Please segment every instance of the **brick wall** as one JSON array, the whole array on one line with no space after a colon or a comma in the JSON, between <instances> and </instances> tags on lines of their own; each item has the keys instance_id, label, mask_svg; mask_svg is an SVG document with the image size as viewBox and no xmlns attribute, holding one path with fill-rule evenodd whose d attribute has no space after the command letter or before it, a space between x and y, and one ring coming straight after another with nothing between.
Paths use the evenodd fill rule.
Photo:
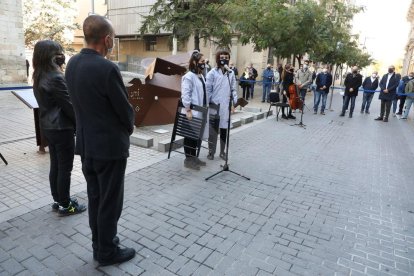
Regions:
<instances>
[{"instance_id":1,"label":"brick wall","mask_svg":"<svg viewBox=\"0 0 414 276\"><path fill-rule=\"evenodd\" d=\"M1 0L0 3L0 84L7 84L27 82L26 74L24 36L23 31L22 0Z\"/></svg>"}]
</instances>

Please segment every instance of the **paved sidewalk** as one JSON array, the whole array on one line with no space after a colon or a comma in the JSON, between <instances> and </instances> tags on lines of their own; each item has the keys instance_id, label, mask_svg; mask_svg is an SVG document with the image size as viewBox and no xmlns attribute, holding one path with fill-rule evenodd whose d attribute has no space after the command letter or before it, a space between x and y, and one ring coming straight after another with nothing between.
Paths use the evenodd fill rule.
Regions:
<instances>
[{"instance_id":1,"label":"paved sidewalk","mask_svg":"<svg viewBox=\"0 0 414 276\"><path fill-rule=\"evenodd\" d=\"M183 156L177 154L168 160L162 154L133 147L126 178L124 210L120 220L118 232L122 245L135 247L138 254L132 261L116 266L98 267L92 256L87 213L62 219L52 213L48 204L47 155L40 156L33 152L33 141L29 139L0 145L0 149L18 169L0 164L1 207L5 198L19 197L15 204L27 200L28 212L12 214L7 219L0 210L0 275L277 275L414 275L414 187L411 172L414 159L414 124L412 116L406 121L391 118L389 123L374 121L379 103L374 100L371 115L355 113L352 119L338 117L341 98L336 96L333 105L338 111L316 116L305 110L304 121L306 129L291 125L295 120L277 120L273 116L232 132L230 149L230 169L251 177L251 182L226 171L206 182L204 178L219 170L220 160L208 161L207 166L197 173L183 168ZM72 189L83 203L87 201L84 182L76 158ZM28 198L37 193L45 200L35 203ZM43 188L29 190L31 185ZM202 150L201 157L205 159L206 152ZM4 192L12 193L4 198ZM31 210L31 204L38 204Z\"/></svg>"}]
</instances>

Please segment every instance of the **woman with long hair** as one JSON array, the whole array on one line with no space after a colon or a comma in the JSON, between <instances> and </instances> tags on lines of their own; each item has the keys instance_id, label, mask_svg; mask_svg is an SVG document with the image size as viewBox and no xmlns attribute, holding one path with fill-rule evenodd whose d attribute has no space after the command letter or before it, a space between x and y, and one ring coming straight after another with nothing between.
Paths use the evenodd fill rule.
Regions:
<instances>
[{"instance_id":1,"label":"woman with long hair","mask_svg":"<svg viewBox=\"0 0 414 276\"><path fill-rule=\"evenodd\" d=\"M203 70L205 70L205 60L203 54L196 50L193 52L189 61L189 70L182 78L181 95L181 99L185 109L187 119L191 120L194 116L198 116L198 114L190 109L191 104L208 107L208 96L206 90L205 79L203 75ZM185 155L184 166L191 169L199 170L201 166L205 166L206 162L200 160L196 155L196 148L199 140L188 138L184 138L184 147ZM208 132L208 127L206 127L203 137L207 138Z\"/></svg>"},{"instance_id":2,"label":"woman with long hair","mask_svg":"<svg viewBox=\"0 0 414 276\"><path fill-rule=\"evenodd\" d=\"M74 134L76 121L74 112L62 71L62 66L65 62L65 57L63 54L63 48L56 42L49 40L43 40L36 43L33 54L33 91L39 106L40 123L40 127L49 144L50 162L49 182L53 199L52 210L58 212L59 216L64 216L76 214L86 210L85 205L79 204L76 199L70 197L70 192L71 172L73 167L74 153Z\"/></svg>"}]
</instances>

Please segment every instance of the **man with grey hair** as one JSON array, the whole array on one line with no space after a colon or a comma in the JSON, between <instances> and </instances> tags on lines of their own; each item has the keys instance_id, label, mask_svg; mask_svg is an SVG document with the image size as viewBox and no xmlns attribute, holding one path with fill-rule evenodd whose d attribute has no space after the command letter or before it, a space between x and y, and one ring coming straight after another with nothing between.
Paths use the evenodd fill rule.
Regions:
<instances>
[{"instance_id":1,"label":"man with grey hair","mask_svg":"<svg viewBox=\"0 0 414 276\"><path fill-rule=\"evenodd\" d=\"M365 78L362 85L364 91L363 95L363 99L361 109L361 113L363 113L370 114L369 110L371 102L374 96L375 91L378 87L379 83L378 76L378 72L374 71L371 76Z\"/></svg>"},{"instance_id":2,"label":"man with grey hair","mask_svg":"<svg viewBox=\"0 0 414 276\"><path fill-rule=\"evenodd\" d=\"M355 105L355 101L358 94L358 90L362 83L362 75L358 73L358 69L357 65L352 67L352 72L347 75L344 82L345 87L345 91L344 95L345 97L342 109L340 116L345 116L345 113L347 109L348 111L349 102L351 102L351 105L349 111L349 118L352 118Z\"/></svg>"},{"instance_id":3,"label":"man with grey hair","mask_svg":"<svg viewBox=\"0 0 414 276\"><path fill-rule=\"evenodd\" d=\"M111 52L114 45L114 31L111 23L107 18L97 15L90 15L85 20L83 24L84 37L87 45L76 55L71 58L66 69L66 78L76 117L76 154L80 155L82 164L82 170L87 183L87 191L89 203L89 223L92 234L93 257L102 266L125 262L135 257L135 250L131 248L120 248L117 233L117 225L122 211L124 195L124 179L130 143L129 137L134 129L134 111L128 100L127 92L118 66L104 57Z\"/></svg>"},{"instance_id":4,"label":"man with grey hair","mask_svg":"<svg viewBox=\"0 0 414 276\"><path fill-rule=\"evenodd\" d=\"M381 101L381 105L380 116L374 119L378 121L388 122L388 120L391 108L392 101L396 96L396 91L400 81L401 76L395 73L395 66L391 65L388 69L388 73L383 76L379 84L381 91L379 97Z\"/></svg>"}]
</instances>

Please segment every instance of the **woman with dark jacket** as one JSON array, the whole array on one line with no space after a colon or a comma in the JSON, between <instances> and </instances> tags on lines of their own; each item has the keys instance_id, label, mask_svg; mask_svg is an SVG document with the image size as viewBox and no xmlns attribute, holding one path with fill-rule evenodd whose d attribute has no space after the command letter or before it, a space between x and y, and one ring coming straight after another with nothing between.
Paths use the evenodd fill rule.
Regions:
<instances>
[{"instance_id":1,"label":"woman with dark jacket","mask_svg":"<svg viewBox=\"0 0 414 276\"><path fill-rule=\"evenodd\" d=\"M36 43L33 54L33 91L39 106L40 123L40 127L49 144L50 160L50 168L49 179L51 191L54 202L52 205L52 210L57 212L61 216L65 216L79 213L86 210L85 206L78 203L76 199L70 197L70 190L71 172L73 167L74 153L74 143L75 115L64 78L61 67L65 62L65 58L62 47L56 42L49 40L44 40Z\"/></svg>"},{"instance_id":2,"label":"woman with dark jacket","mask_svg":"<svg viewBox=\"0 0 414 276\"><path fill-rule=\"evenodd\" d=\"M287 103L290 95L289 94L289 86L293 84L294 84L294 71L293 67L289 64L286 64L284 69L282 73L282 77L281 77L283 89L283 96L282 101L283 103ZM285 111L285 107L282 107L282 118L285 119L296 119L296 117L292 115L292 111L291 108L288 108L288 114L286 117Z\"/></svg>"}]
</instances>

